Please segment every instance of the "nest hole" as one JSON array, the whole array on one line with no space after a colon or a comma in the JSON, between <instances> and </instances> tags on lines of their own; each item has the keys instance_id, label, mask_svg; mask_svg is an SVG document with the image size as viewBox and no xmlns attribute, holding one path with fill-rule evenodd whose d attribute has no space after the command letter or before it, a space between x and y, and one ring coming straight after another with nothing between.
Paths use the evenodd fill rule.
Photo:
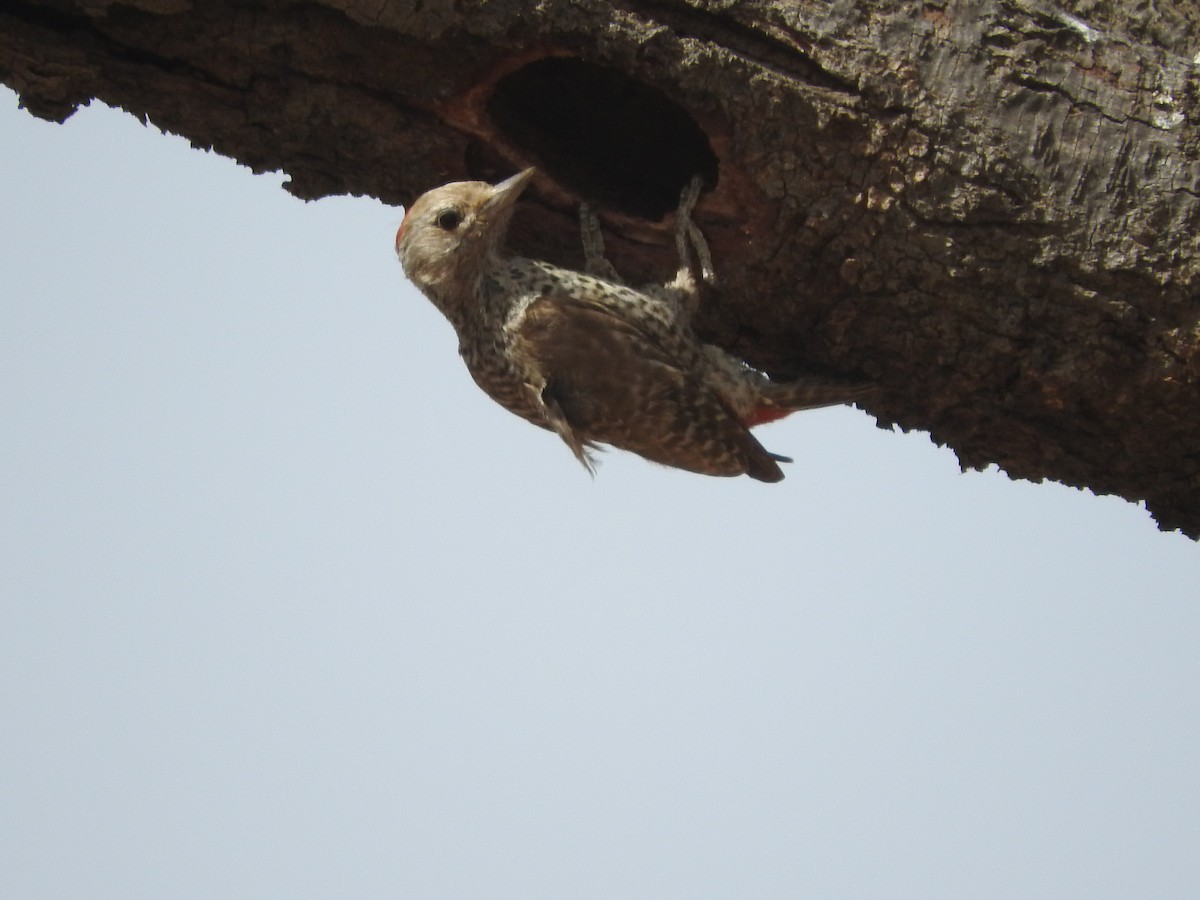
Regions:
<instances>
[{"instance_id":1,"label":"nest hole","mask_svg":"<svg viewBox=\"0 0 1200 900\"><path fill-rule=\"evenodd\" d=\"M502 135L539 163L556 180L590 202L656 221L675 208L681 191L694 175L700 174L710 188L717 184L718 161L703 130L685 109L660 92L619 71L570 58L551 57L536 61L500 79L488 101L487 113Z\"/></svg>"}]
</instances>

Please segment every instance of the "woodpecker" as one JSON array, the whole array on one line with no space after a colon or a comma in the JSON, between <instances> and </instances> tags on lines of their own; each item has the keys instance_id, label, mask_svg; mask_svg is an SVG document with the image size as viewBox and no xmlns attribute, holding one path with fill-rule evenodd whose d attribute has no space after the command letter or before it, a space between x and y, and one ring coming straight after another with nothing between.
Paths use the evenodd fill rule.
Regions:
<instances>
[{"instance_id":1,"label":"woodpecker","mask_svg":"<svg viewBox=\"0 0 1200 900\"><path fill-rule=\"evenodd\" d=\"M715 280L706 244L690 216L703 184L697 177L684 190L676 216L675 240L681 264L674 279L662 285L628 286L604 258L598 221L586 205L581 212L586 268L582 273L536 260L502 255L503 241L517 200L537 171L531 167L495 185L475 181L451 183L425 193L410 206L396 235L395 248L406 275L450 321L459 338L459 351L475 383L503 408L559 435L586 468L595 473L593 453L602 443L628 450L654 462L707 475L745 475L770 483L784 478L779 463L791 460L768 452L751 433L749 428L804 409L854 402L872 393L870 385L841 383L819 378L776 383L720 348L698 340L690 323L700 295L688 247L694 252L704 281Z\"/></svg>"}]
</instances>

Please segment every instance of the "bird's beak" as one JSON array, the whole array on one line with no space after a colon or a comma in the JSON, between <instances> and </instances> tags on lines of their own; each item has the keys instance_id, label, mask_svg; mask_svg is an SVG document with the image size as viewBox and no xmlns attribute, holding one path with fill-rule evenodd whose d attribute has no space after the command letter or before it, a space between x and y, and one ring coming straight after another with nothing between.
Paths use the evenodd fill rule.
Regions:
<instances>
[{"instance_id":1,"label":"bird's beak","mask_svg":"<svg viewBox=\"0 0 1200 900\"><path fill-rule=\"evenodd\" d=\"M488 214L493 215L510 211L521 194L536 173L536 167L530 167L495 185L492 189L492 194L485 202L485 209Z\"/></svg>"}]
</instances>

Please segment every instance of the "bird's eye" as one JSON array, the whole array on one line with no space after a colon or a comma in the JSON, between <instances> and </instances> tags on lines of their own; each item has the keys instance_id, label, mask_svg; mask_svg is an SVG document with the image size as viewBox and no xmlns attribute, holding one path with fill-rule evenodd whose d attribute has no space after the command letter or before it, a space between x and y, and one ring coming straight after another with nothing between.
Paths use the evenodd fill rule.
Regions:
<instances>
[{"instance_id":1,"label":"bird's eye","mask_svg":"<svg viewBox=\"0 0 1200 900\"><path fill-rule=\"evenodd\" d=\"M452 209L447 209L438 213L436 223L439 228L448 231L452 231L458 227L462 220L462 216L459 211Z\"/></svg>"}]
</instances>

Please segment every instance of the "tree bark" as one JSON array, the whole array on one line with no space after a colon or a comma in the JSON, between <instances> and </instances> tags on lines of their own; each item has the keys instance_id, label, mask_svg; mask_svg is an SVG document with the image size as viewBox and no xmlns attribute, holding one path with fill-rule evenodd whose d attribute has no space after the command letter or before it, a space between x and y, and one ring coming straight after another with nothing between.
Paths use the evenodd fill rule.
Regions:
<instances>
[{"instance_id":1,"label":"tree bark","mask_svg":"<svg viewBox=\"0 0 1200 900\"><path fill-rule=\"evenodd\" d=\"M25 0L0 7L0 75L33 114L60 121L95 97L261 171L283 169L300 198L353 192L400 205L450 179L495 179L534 163L542 172L513 229L513 249L572 266L581 263L575 208L582 198L599 206L618 268L632 280L662 278L674 265L669 216L680 188L697 172L709 183L695 217L712 245L719 281L699 316L701 334L778 377L816 370L875 380L884 392L869 408L883 426L921 429L955 450L964 468L997 464L1014 477L1055 480L1146 503L1161 525L1200 538L1200 105L1197 3L1078 0L1061 7L1044 0L800 0L660 0L457 3L446 0L126 0Z\"/></svg>"}]
</instances>

